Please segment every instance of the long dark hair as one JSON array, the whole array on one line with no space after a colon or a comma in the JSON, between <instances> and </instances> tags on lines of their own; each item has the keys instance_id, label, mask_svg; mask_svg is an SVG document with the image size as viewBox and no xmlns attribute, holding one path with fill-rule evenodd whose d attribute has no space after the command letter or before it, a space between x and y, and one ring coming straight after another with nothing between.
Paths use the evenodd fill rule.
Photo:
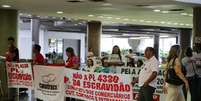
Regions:
<instances>
[{"instance_id":1,"label":"long dark hair","mask_svg":"<svg viewBox=\"0 0 201 101\"><path fill-rule=\"evenodd\" d=\"M114 53L114 48L117 48L118 49L118 53L117 54L118 54L121 61L122 61L121 53L120 49L118 45L115 45L112 50L112 54L115 54L117 53Z\"/></svg>"},{"instance_id":2,"label":"long dark hair","mask_svg":"<svg viewBox=\"0 0 201 101\"><path fill-rule=\"evenodd\" d=\"M175 45L171 46L168 57L167 56L167 61L170 62L172 60L170 59L175 59L179 57L180 53L180 45Z\"/></svg>"},{"instance_id":3,"label":"long dark hair","mask_svg":"<svg viewBox=\"0 0 201 101\"><path fill-rule=\"evenodd\" d=\"M70 53L72 55L70 56L75 56L74 49L72 47L68 47L67 49L66 47L66 52Z\"/></svg>"},{"instance_id":4,"label":"long dark hair","mask_svg":"<svg viewBox=\"0 0 201 101\"><path fill-rule=\"evenodd\" d=\"M186 48L185 53L186 56L188 57L192 57L193 55L193 51L191 47L187 47L189 48Z\"/></svg>"}]
</instances>

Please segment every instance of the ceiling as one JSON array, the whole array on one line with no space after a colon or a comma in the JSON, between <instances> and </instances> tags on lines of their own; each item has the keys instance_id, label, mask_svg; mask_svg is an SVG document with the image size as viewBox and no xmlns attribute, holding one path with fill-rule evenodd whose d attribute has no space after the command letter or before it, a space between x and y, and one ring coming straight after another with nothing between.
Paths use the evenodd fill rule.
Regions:
<instances>
[{"instance_id":1,"label":"ceiling","mask_svg":"<svg viewBox=\"0 0 201 101\"><path fill-rule=\"evenodd\" d=\"M0 5L7 4L7 5L11 5L11 9L15 9L19 10L20 13L25 14L29 14L39 16L63 17L74 19L95 20L101 21L106 25L132 24L133 25L144 25L163 26L168 27L187 28L191 28L192 26L192 9L193 5L183 3L172 0L105 0L102 2L93 2L90 0L81 0L81 2L69 2L69 0L0 0ZM61 14L57 14L56 12L58 11L62 11L65 13ZM155 12L152 10L156 10L156 9L161 11L159 12ZM183 11L174 11L179 9Z\"/></svg>"}]
</instances>

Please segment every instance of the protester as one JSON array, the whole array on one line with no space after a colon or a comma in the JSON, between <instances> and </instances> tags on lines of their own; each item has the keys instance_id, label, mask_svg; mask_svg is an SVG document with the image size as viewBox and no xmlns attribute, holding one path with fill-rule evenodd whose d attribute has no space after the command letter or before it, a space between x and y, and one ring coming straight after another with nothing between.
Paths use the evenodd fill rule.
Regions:
<instances>
[{"instance_id":1,"label":"protester","mask_svg":"<svg viewBox=\"0 0 201 101\"><path fill-rule=\"evenodd\" d=\"M116 66L123 66L124 64L122 60L121 52L119 46L115 45L112 50L112 54L111 54L106 58L108 58L108 62L107 60L109 66L111 66L110 69L111 67L111 72L114 73L116 73Z\"/></svg>"},{"instance_id":2,"label":"protester","mask_svg":"<svg viewBox=\"0 0 201 101\"><path fill-rule=\"evenodd\" d=\"M87 66L82 70L89 72L94 72L95 68L95 65L93 59L87 59Z\"/></svg>"},{"instance_id":3,"label":"protester","mask_svg":"<svg viewBox=\"0 0 201 101\"><path fill-rule=\"evenodd\" d=\"M6 61L11 62L19 62L19 51L17 47L15 45L15 39L13 37L9 37L8 39L8 43L9 43L8 49L6 53Z\"/></svg>"},{"instance_id":4,"label":"protester","mask_svg":"<svg viewBox=\"0 0 201 101\"><path fill-rule=\"evenodd\" d=\"M87 57L89 58L94 57L94 54L92 48L90 48L88 49L88 53Z\"/></svg>"},{"instance_id":5,"label":"protester","mask_svg":"<svg viewBox=\"0 0 201 101\"><path fill-rule=\"evenodd\" d=\"M199 85L198 85L199 83L198 74L196 66L193 59L192 60L193 55L193 51L190 47L186 49L185 54L186 56L182 59L182 63L185 68L187 73L186 72L186 76L188 80L190 93L191 95L191 101L198 101L200 95L198 95L199 93Z\"/></svg>"},{"instance_id":6,"label":"protester","mask_svg":"<svg viewBox=\"0 0 201 101\"><path fill-rule=\"evenodd\" d=\"M129 49L129 54L125 56L127 59L127 66L134 67L135 67L135 59L134 58L135 54L134 54L132 49Z\"/></svg>"},{"instance_id":7,"label":"protester","mask_svg":"<svg viewBox=\"0 0 201 101\"><path fill-rule=\"evenodd\" d=\"M154 55L155 55L154 52L155 54L154 48L150 47L147 47L145 51L145 56L146 60L141 70L138 78L133 81L134 85L137 82L139 82L140 91L139 92L139 100L137 101L153 101L153 94L155 91L157 83L157 79L156 79L158 71L159 71L159 63L158 61Z\"/></svg>"},{"instance_id":8,"label":"protester","mask_svg":"<svg viewBox=\"0 0 201 101\"><path fill-rule=\"evenodd\" d=\"M9 37L8 39L8 43L9 43L7 51L5 56L6 58L6 62L19 62L19 51L17 47L15 45L15 39L13 37ZM16 93L18 93L16 88L9 88L9 95L11 99L9 99L14 101L17 97L19 95ZM21 89L20 90L21 92Z\"/></svg>"},{"instance_id":9,"label":"protester","mask_svg":"<svg viewBox=\"0 0 201 101\"><path fill-rule=\"evenodd\" d=\"M103 58L101 61L102 61L102 66L98 66L95 70L94 72L101 73L110 73L111 69L111 68L108 63L107 60L107 58Z\"/></svg>"},{"instance_id":10,"label":"protester","mask_svg":"<svg viewBox=\"0 0 201 101\"><path fill-rule=\"evenodd\" d=\"M76 56L74 52L74 49L72 47L68 47L67 49L66 47L66 54L68 58L66 61L65 67L66 66L68 68L74 69L78 70L80 66L80 62L79 57ZM67 96L66 101L75 101L75 99L73 98L68 97Z\"/></svg>"},{"instance_id":11,"label":"protester","mask_svg":"<svg viewBox=\"0 0 201 101\"><path fill-rule=\"evenodd\" d=\"M183 93L182 86L183 88L183 83L185 84L186 90L187 92L189 87L188 82L183 73L182 74L182 69L181 64L179 59L180 51L180 46L178 45L173 45L170 50L169 53L169 55L167 59L167 67L164 74L164 81L165 79L166 83L164 83L164 93L166 93L167 94L165 100L166 101L185 101L185 99Z\"/></svg>"},{"instance_id":12,"label":"protester","mask_svg":"<svg viewBox=\"0 0 201 101\"><path fill-rule=\"evenodd\" d=\"M68 58L66 61L65 67L66 66L68 68L77 69L78 71L80 64L80 62L79 57L76 56L74 52L74 49L72 47L68 47L66 50L66 54Z\"/></svg>"},{"instance_id":13,"label":"protester","mask_svg":"<svg viewBox=\"0 0 201 101\"><path fill-rule=\"evenodd\" d=\"M36 43L33 47L33 64L36 65L43 65L45 61L43 56L40 52L41 50L41 46L37 44Z\"/></svg>"}]
</instances>

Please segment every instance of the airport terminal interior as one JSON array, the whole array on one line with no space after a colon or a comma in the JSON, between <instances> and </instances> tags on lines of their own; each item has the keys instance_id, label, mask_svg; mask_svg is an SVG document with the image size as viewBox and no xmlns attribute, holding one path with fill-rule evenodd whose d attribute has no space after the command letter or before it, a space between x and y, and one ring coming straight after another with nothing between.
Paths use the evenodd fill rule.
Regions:
<instances>
[{"instance_id":1,"label":"airport terminal interior","mask_svg":"<svg viewBox=\"0 0 201 101\"><path fill-rule=\"evenodd\" d=\"M173 45L179 45L181 49L181 58L185 57L186 48L191 47L193 51L198 50L196 54L200 54L201 40L201 0L0 0L0 85L0 101L151 101L149 100L139 100L136 94L141 88L137 86L131 86L132 91L130 95L132 95L131 99L110 97L105 96L105 100L101 98L98 99L99 95L94 94L93 99L89 99L89 96L79 96L77 93L81 94L81 89L74 95L70 95L61 93L56 94L57 90L48 90L46 93L49 83L46 83L47 88L43 86L41 92L37 91L36 85L37 74L33 68L34 65L57 66L68 68L67 63L77 61L74 59L70 60L70 56L68 55L69 47L72 48L79 61L79 68L71 70L84 74L88 70L84 68L88 66L89 60L94 60L93 64L97 65L91 73L95 75L104 74L118 75L123 78L134 75L132 71L143 67L146 62L146 53L147 47L153 47L155 56L159 63L160 71L165 71L166 64L169 61L170 49ZM32 76L32 87L27 87L27 85L17 86L19 82L15 84L10 80L9 67L6 54L10 51L9 49L10 40L14 41L13 45L18 51L18 60L14 62L12 60L8 62L14 64L27 63L31 65L30 68ZM112 61L110 55L114 53L114 48L116 45L119 49L120 53L119 54L122 64L114 65L116 66L108 65L117 70L112 69L108 72L103 71L107 69L105 69L98 73L96 71L99 65L102 66L110 64L109 62L104 62L105 60ZM163 85L165 81L162 74L159 73L157 79L157 87L154 94L153 101L167 101L163 92ZM33 56L36 54L33 48L37 48L37 44L40 47L39 52L44 58L44 62L41 64L35 64ZM189 92L183 91L186 101L201 101L201 98L196 100L192 100L191 87ZM103 90L103 91L117 94L118 92ZM196 56L200 58L199 62L201 65L201 55ZM183 101L181 100L168 100L171 101ZM118 70L121 70L120 74L117 74ZM121 94L129 94L128 92L124 92ZM47 93L55 93L55 96ZM67 88L63 87L63 91L66 90ZM201 75L199 84L201 84ZM198 85L200 90L201 90L201 86ZM124 71L126 67L128 71ZM50 77L53 73L49 73ZM197 74L201 73L199 65L200 72Z\"/></svg>"}]
</instances>

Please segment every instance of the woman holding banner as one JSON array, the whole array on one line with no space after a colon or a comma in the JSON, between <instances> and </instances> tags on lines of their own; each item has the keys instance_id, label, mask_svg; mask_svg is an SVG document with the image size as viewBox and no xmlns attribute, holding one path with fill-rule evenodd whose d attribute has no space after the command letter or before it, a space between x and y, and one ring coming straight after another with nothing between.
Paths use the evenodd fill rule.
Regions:
<instances>
[{"instance_id":1,"label":"woman holding banner","mask_svg":"<svg viewBox=\"0 0 201 101\"><path fill-rule=\"evenodd\" d=\"M115 45L112 50L112 55L111 53L108 57L108 65L113 67L110 68L112 69L111 70L112 73L116 73L116 66L123 66L124 64L122 60L121 52L119 46Z\"/></svg>"},{"instance_id":2,"label":"woman holding banner","mask_svg":"<svg viewBox=\"0 0 201 101\"><path fill-rule=\"evenodd\" d=\"M66 54L68 58L66 61L66 64L65 65L67 68L76 69L78 70L79 69L80 63L79 57L76 56L74 52L74 49L72 47L68 47L66 50Z\"/></svg>"},{"instance_id":3,"label":"woman holding banner","mask_svg":"<svg viewBox=\"0 0 201 101\"><path fill-rule=\"evenodd\" d=\"M68 47L67 49L66 47L66 54L68 58L66 61L65 67L66 66L68 68L74 69L78 70L80 66L80 64L79 57L76 56L74 52L74 49L72 47ZM67 96L66 101L76 101L76 99L68 97Z\"/></svg>"}]
</instances>

